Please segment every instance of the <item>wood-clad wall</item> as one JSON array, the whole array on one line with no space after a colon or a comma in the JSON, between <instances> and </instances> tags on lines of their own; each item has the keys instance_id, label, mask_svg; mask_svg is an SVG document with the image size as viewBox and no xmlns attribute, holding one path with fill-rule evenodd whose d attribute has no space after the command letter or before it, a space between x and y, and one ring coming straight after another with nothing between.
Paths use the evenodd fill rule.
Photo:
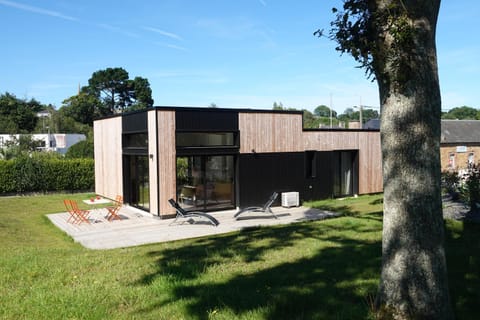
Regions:
<instances>
[{"instance_id":1,"label":"wood-clad wall","mask_svg":"<svg viewBox=\"0 0 480 320\"><path fill-rule=\"evenodd\" d=\"M157 126L156 119L156 111L153 110L148 112L147 116L148 136L148 143L149 165L149 191L150 209L150 213L157 215L158 213L158 207L159 191L157 182L158 180L158 164L157 143L158 135L156 130Z\"/></svg>"},{"instance_id":2,"label":"wood-clad wall","mask_svg":"<svg viewBox=\"0 0 480 320\"><path fill-rule=\"evenodd\" d=\"M381 155L380 134L378 131L359 131L355 130L349 131L339 131L333 130L331 131L307 131L303 132L304 150L330 151L339 150L358 150L359 154L359 194L382 192L383 188Z\"/></svg>"},{"instance_id":3,"label":"wood-clad wall","mask_svg":"<svg viewBox=\"0 0 480 320\"><path fill-rule=\"evenodd\" d=\"M123 195L122 147L122 117L116 117L94 122L94 146L95 168L95 193L114 200L117 195Z\"/></svg>"},{"instance_id":4,"label":"wood-clad wall","mask_svg":"<svg viewBox=\"0 0 480 320\"><path fill-rule=\"evenodd\" d=\"M168 202L168 199L176 197L176 152L175 129L175 111L157 111L157 129L155 133L158 137L158 156L157 158L159 171L158 174L158 188L159 200L158 211L162 217L175 214L175 209L170 206ZM156 180L151 180L151 186Z\"/></svg>"},{"instance_id":5,"label":"wood-clad wall","mask_svg":"<svg viewBox=\"0 0 480 320\"><path fill-rule=\"evenodd\" d=\"M240 153L253 153L252 149L257 153L286 152L290 152L303 151L303 146L301 142L302 134L302 114L296 114L264 113L254 112L250 113L246 112L240 112L239 117L240 145Z\"/></svg>"},{"instance_id":6,"label":"wood-clad wall","mask_svg":"<svg viewBox=\"0 0 480 320\"><path fill-rule=\"evenodd\" d=\"M380 132L359 132L359 193L361 194L383 192L383 179L382 160L380 136Z\"/></svg>"},{"instance_id":7,"label":"wood-clad wall","mask_svg":"<svg viewBox=\"0 0 480 320\"><path fill-rule=\"evenodd\" d=\"M344 130L333 130L303 131L302 114L288 114L253 112L239 112L240 153L262 153L285 152L302 152L308 150L324 151L345 150L358 150L359 156L359 194L381 192L383 188L381 158L380 135L378 131Z\"/></svg>"}]
</instances>

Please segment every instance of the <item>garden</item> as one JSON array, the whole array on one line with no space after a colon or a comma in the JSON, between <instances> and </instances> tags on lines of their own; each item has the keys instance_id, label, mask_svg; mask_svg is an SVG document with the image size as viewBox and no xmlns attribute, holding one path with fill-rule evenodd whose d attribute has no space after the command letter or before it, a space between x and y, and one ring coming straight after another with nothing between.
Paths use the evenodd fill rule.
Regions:
<instances>
[{"instance_id":1,"label":"garden","mask_svg":"<svg viewBox=\"0 0 480 320\"><path fill-rule=\"evenodd\" d=\"M79 200L92 196L87 193L0 197L0 246L1 250L0 279L0 318L7 319L214 319L373 319L371 311L378 283L381 261L382 195L313 202L306 205L333 210L343 214L341 218L279 226L255 228L223 235L119 249L98 251L85 249L51 224L44 214L64 211L62 200L66 197ZM446 247L451 298L457 319L475 319L480 317L478 306L480 299L480 225L461 221L445 220Z\"/></svg>"}]
</instances>

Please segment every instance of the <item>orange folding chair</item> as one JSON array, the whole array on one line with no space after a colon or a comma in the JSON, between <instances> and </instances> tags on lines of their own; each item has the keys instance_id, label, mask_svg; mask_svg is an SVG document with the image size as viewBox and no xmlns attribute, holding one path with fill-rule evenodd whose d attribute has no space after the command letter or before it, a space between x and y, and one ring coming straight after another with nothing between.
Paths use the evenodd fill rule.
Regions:
<instances>
[{"instance_id":1,"label":"orange folding chair","mask_svg":"<svg viewBox=\"0 0 480 320\"><path fill-rule=\"evenodd\" d=\"M67 223L77 224L81 224L83 222L90 223L89 219L88 221L88 216L91 212L87 210L83 210L79 209L77 202L73 200L65 199L64 204L66 208L70 215L69 220L68 218Z\"/></svg>"},{"instance_id":2,"label":"orange folding chair","mask_svg":"<svg viewBox=\"0 0 480 320\"><path fill-rule=\"evenodd\" d=\"M119 211L123 204L123 196L119 195L117 195L115 201L114 200L115 205L114 206L106 207L106 208L108 212L106 218L108 221L112 221L116 219L121 220L121 218L119 215Z\"/></svg>"}]
</instances>

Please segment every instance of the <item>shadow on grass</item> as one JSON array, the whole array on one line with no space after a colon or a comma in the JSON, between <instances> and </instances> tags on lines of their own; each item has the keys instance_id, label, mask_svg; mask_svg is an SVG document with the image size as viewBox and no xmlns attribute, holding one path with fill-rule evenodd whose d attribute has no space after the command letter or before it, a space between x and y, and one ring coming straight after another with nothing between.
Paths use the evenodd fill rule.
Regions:
<instances>
[{"instance_id":1,"label":"shadow on grass","mask_svg":"<svg viewBox=\"0 0 480 320\"><path fill-rule=\"evenodd\" d=\"M323 204L319 206L313 206L316 208L322 210L332 211L333 212L338 213L345 216L351 216L358 215L360 212L353 210L351 206L347 205L341 206Z\"/></svg>"},{"instance_id":2,"label":"shadow on grass","mask_svg":"<svg viewBox=\"0 0 480 320\"><path fill-rule=\"evenodd\" d=\"M255 314L264 319L354 319L367 318L369 310L366 300L367 296L375 292L380 269L381 245L379 240L358 240L364 238L353 236L357 233L372 232L367 222L354 218L345 218L353 221L345 227L339 223L324 224L320 222L312 223L303 223L279 227L252 229L232 235L201 239L188 246L150 252L151 256L155 257L157 265L153 272L144 276L136 285L148 286L159 279L170 280L168 299L152 301L149 307L136 311L140 314L157 312L164 306L181 301L186 304L184 317L191 319L207 319L212 311L224 312L237 317ZM305 250L296 259L291 257L292 251ZM217 277L210 269L215 270L220 267L227 269L219 272ZM373 232L380 232L381 226L377 226ZM259 265L251 269L251 263ZM284 254L284 258L275 257Z\"/></svg>"},{"instance_id":3,"label":"shadow on grass","mask_svg":"<svg viewBox=\"0 0 480 320\"><path fill-rule=\"evenodd\" d=\"M464 222L455 222L451 221L446 223L449 227L446 230L446 253L450 294L455 314L455 318L460 319L480 319L480 310L479 306L480 300L480 224L466 221Z\"/></svg>"},{"instance_id":4,"label":"shadow on grass","mask_svg":"<svg viewBox=\"0 0 480 320\"><path fill-rule=\"evenodd\" d=\"M383 198L378 198L380 199L376 199L370 202L371 205L376 205L383 204Z\"/></svg>"}]
</instances>

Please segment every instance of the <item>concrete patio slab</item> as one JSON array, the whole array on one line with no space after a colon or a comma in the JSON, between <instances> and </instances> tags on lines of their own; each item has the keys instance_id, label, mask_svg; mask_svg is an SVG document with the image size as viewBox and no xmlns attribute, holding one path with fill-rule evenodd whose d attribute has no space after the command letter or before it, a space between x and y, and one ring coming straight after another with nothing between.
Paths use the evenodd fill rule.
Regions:
<instances>
[{"instance_id":1,"label":"concrete patio slab","mask_svg":"<svg viewBox=\"0 0 480 320\"><path fill-rule=\"evenodd\" d=\"M105 219L106 212L102 210L93 210L89 218L90 224L84 223L79 225L66 222L70 216L68 212L46 215L51 222L70 236L77 242L89 249L111 249L178 240L227 233L253 227L283 224L331 218L339 215L332 212L303 207L295 207L289 208L277 207L271 208L278 219L269 214L250 213L240 216L238 220L234 219L235 210L216 212L211 214L221 222L217 227L197 219L193 222L187 219L179 220L167 219L163 220L125 205L120 212L122 220L109 221Z\"/></svg>"}]
</instances>

